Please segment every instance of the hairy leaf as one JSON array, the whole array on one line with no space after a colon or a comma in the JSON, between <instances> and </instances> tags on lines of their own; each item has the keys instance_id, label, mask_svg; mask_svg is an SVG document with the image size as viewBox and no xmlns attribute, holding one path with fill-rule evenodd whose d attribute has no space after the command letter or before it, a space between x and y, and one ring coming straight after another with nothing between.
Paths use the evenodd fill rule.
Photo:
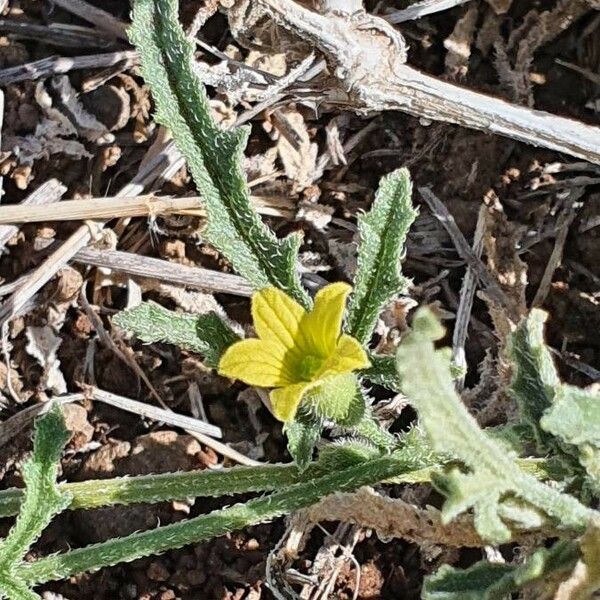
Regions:
<instances>
[{"instance_id":1,"label":"hairy leaf","mask_svg":"<svg viewBox=\"0 0 600 600\"><path fill-rule=\"evenodd\" d=\"M215 313L211 312L203 315L194 315L177 313L167 309L153 302L146 302L115 315L113 322L122 328L132 332L141 340L148 343L159 342L166 342L204 355L207 366L216 367L223 353L230 345L239 340L239 336Z\"/></svg>"},{"instance_id":2,"label":"hairy leaf","mask_svg":"<svg viewBox=\"0 0 600 600\"><path fill-rule=\"evenodd\" d=\"M400 475L405 472L406 466L401 456L388 455L375 458L365 463L355 465L287 487L270 494L177 523L171 524L120 538L44 558L21 566L17 574L28 583L37 583L64 578L76 573L133 560L218 536L279 517L314 504L331 493L352 491L366 485L373 485Z\"/></svg>"},{"instance_id":3,"label":"hairy leaf","mask_svg":"<svg viewBox=\"0 0 600 600\"><path fill-rule=\"evenodd\" d=\"M288 450L300 470L305 470L312 459L314 449L321 436L323 425L320 419L313 419L307 416L300 416L294 420L289 421L284 424L284 431L288 440Z\"/></svg>"},{"instance_id":4,"label":"hairy leaf","mask_svg":"<svg viewBox=\"0 0 600 600\"><path fill-rule=\"evenodd\" d=\"M348 332L363 344L368 344L381 310L393 297L407 289L407 280L401 275L401 263L407 233L417 214L411 203L412 186L408 169L399 169L383 178L372 206L369 212L359 217L358 222L360 237L360 243L358 255L358 266L348 313Z\"/></svg>"},{"instance_id":5,"label":"hairy leaf","mask_svg":"<svg viewBox=\"0 0 600 600\"><path fill-rule=\"evenodd\" d=\"M547 410L541 420L541 425L543 429L562 439L566 443L578 446L585 444L600 447L600 392L592 389L582 389L572 386L563 384L558 388L552 407Z\"/></svg>"},{"instance_id":6,"label":"hairy leaf","mask_svg":"<svg viewBox=\"0 0 600 600\"><path fill-rule=\"evenodd\" d=\"M230 131L223 130L213 120L206 91L193 69L194 48L178 21L177 0L134 0L133 24L129 32L131 40L140 51L143 76L151 88L156 105L156 120L169 128L188 165L197 187L206 202L208 225L205 233L208 240L231 261L235 269L258 289L273 286L280 288L306 307L310 304L309 298L301 286L297 272L297 252L302 239L294 234L280 241L262 221L250 205L248 186L242 167L243 152L249 135L249 128L240 128Z\"/></svg>"},{"instance_id":7,"label":"hairy leaf","mask_svg":"<svg viewBox=\"0 0 600 600\"><path fill-rule=\"evenodd\" d=\"M524 505L521 515L517 514L517 504L511 503L509 511L503 510L502 501L508 497L514 497L545 513L562 525L581 531L597 513L585 507L574 497L561 493L520 470L513 457L507 454L504 444L500 444L482 430L457 395L452 377L449 354L446 350L436 350L433 343L444 335L443 329L429 309L422 309L415 315L413 331L404 339L398 350L397 363L403 390L419 414L420 422L436 452L462 462L468 469L467 473L455 467L436 479L437 485L447 497L442 513L443 522L448 522L464 511L473 509L476 529L482 538L498 543L510 541L511 533L503 518L510 514L511 519L523 523L531 523L532 510Z\"/></svg>"},{"instance_id":8,"label":"hairy leaf","mask_svg":"<svg viewBox=\"0 0 600 600\"><path fill-rule=\"evenodd\" d=\"M510 391L518 403L523 420L533 431L539 453L551 452L567 466L571 474L580 475L576 459L587 473L589 483L597 494L600 488L600 393L568 385L561 382L549 350L544 341L544 326L547 316L545 312L535 309L520 323L511 337L509 346L515 369Z\"/></svg>"},{"instance_id":9,"label":"hairy leaf","mask_svg":"<svg viewBox=\"0 0 600 600\"><path fill-rule=\"evenodd\" d=\"M400 393L401 387L400 381L396 367L396 359L392 356L370 354L369 359L371 363L370 367L360 372L361 376L374 384L379 385L389 390Z\"/></svg>"},{"instance_id":10,"label":"hairy leaf","mask_svg":"<svg viewBox=\"0 0 600 600\"><path fill-rule=\"evenodd\" d=\"M556 393L553 406L547 410L541 420L542 429L557 437L565 444L576 447L579 451L579 462L586 470L591 486L597 495L600 491L600 392L590 389L581 389L565 384L561 384Z\"/></svg>"},{"instance_id":11,"label":"hairy leaf","mask_svg":"<svg viewBox=\"0 0 600 600\"><path fill-rule=\"evenodd\" d=\"M0 583L0 598L4 598L3 591L10 600L41 600L41 597L27 586L27 584L20 579L11 574L6 577L3 574Z\"/></svg>"},{"instance_id":12,"label":"hairy leaf","mask_svg":"<svg viewBox=\"0 0 600 600\"><path fill-rule=\"evenodd\" d=\"M54 516L66 508L71 500L70 495L60 491L56 484L56 480L61 452L69 437L60 408L54 405L49 412L36 421L33 454L23 467L23 476L26 486L25 494L19 515L8 535L0 544L0 592L4 592L12 600L37 598L38 596L29 591L14 573L31 546L38 538Z\"/></svg>"},{"instance_id":13,"label":"hairy leaf","mask_svg":"<svg viewBox=\"0 0 600 600\"><path fill-rule=\"evenodd\" d=\"M518 591L525 586L557 572L564 572L572 568L579 554L576 545L569 541L562 541L555 544L550 550L542 549L533 553L524 564L516 565L493 563L482 561L467 569L459 570L447 565L442 566L436 573L425 580L422 596L423 600L503 600L510 594Z\"/></svg>"},{"instance_id":14,"label":"hairy leaf","mask_svg":"<svg viewBox=\"0 0 600 600\"><path fill-rule=\"evenodd\" d=\"M551 436L540 428L540 420L545 412L553 403L556 390L560 383L551 355L544 343L543 330L547 314L539 309L534 309L528 316L521 321L512 335L509 342L509 354L513 360L514 370L513 378L509 391L512 397L517 401L522 418L527 423L534 433L539 451L543 452L553 448Z\"/></svg>"}]
</instances>

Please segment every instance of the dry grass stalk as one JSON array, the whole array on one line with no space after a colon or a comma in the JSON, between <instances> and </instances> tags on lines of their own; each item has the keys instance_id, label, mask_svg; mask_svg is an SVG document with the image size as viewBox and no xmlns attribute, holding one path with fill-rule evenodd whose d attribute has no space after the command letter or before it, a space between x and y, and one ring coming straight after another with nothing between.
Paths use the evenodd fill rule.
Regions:
<instances>
[{"instance_id":1,"label":"dry grass stalk","mask_svg":"<svg viewBox=\"0 0 600 600\"><path fill-rule=\"evenodd\" d=\"M127 32L127 24L115 17L111 14L83 0L52 0L55 5L79 17L121 40L128 41Z\"/></svg>"},{"instance_id":2,"label":"dry grass stalk","mask_svg":"<svg viewBox=\"0 0 600 600\"><path fill-rule=\"evenodd\" d=\"M92 198L65 201L51 207L43 206L19 205L0 207L0 224L25 223L76 220L108 220L114 218L152 216L168 214L185 214L204 217L206 213L202 207L202 199L198 196L178 198L159 197L152 195L145 196ZM284 198L264 196L254 196L253 199L258 212L264 215L282 217L293 217L293 204Z\"/></svg>"},{"instance_id":3,"label":"dry grass stalk","mask_svg":"<svg viewBox=\"0 0 600 600\"><path fill-rule=\"evenodd\" d=\"M94 221L78 228L64 243L27 277L23 283L0 307L0 326L8 321L23 308L34 295L66 264L84 247L91 241L96 232L93 228L101 228L103 223ZM144 163L132 181L120 191L119 196L128 197L142 193L145 187L151 184L159 177L173 177L181 165L181 159L173 144L166 143L159 152L154 147L149 150L153 155L152 159Z\"/></svg>"},{"instance_id":4,"label":"dry grass stalk","mask_svg":"<svg viewBox=\"0 0 600 600\"><path fill-rule=\"evenodd\" d=\"M98 250L91 248L82 248L75 256L73 260L80 263L115 270L137 278L158 280L164 282L188 287L214 293L223 293L247 297L251 296L253 290L243 278L236 275L214 271L202 268L183 265L155 258L114 250Z\"/></svg>"}]
</instances>

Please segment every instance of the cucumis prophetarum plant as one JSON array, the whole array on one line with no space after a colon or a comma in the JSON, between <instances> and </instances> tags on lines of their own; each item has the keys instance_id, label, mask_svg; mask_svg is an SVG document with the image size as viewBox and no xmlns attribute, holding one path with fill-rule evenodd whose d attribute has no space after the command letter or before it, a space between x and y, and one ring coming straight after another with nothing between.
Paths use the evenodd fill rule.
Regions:
<instances>
[{"instance_id":1,"label":"cucumis prophetarum plant","mask_svg":"<svg viewBox=\"0 0 600 600\"><path fill-rule=\"evenodd\" d=\"M480 561L463 570L446 565L424 580L422 598L433 600L485 600L506 598L524 589L530 598L578 599L591 597L600 587L600 513L595 509L600 491L600 394L597 389L582 389L561 383L543 338L544 313L536 309L517 326L510 339L509 355L514 373L508 392L519 408L519 420L502 427L483 430L457 395L449 351L437 347L445 332L431 311L419 308L395 355L376 355L369 346L380 312L394 297L406 291L408 283L399 270L406 236L416 214L411 202L410 174L403 168L384 177L369 212L358 217L360 239L356 275L352 285L336 281L317 292L313 300L297 275L299 235L278 239L253 210L241 163L249 129L221 130L212 119L206 93L193 68L193 46L178 23L177 0L134 0L130 38L140 52L142 73L154 96L157 121L170 129L204 201L208 220L204 240L216 247L255 289L251 311L256 336L243 340L219 314L182 315L148 302L117 315L115 323L146 341L166 341L196 352L222 375L267 390L273 416L283 422L292 463L67 483L56 483L60 454L69 436L58 404L36 422L33 453L22 469L26 488L0 491L0 517L18 516L7 537L0 542L0 597L21 600L40 598L34 589L41 584L177 548L275 518L316 503L327 495L382 483L429 482L444 496L441 519L450 528L457 517L468 512L483 547L505 544L528 532L532 534L519 559L507 562ZM257 492L256 498L177 523L28 561L28 551L55 515L65 510L199 497L246 494ZM410 430L392 436L374 417L369 391L373 384L404 395L418 414L418 423ZM335 444L321 441L325 429L338 432Z\"/></svg>"}]
</instances>

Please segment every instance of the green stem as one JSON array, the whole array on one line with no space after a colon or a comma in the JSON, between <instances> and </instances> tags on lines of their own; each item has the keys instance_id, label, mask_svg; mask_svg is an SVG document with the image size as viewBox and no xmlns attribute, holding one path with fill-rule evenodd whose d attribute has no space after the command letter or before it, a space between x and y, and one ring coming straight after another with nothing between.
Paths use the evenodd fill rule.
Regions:
<instances>
[{"instance_id":1,"label":"green stem","mask_svg":"<svg viewBox=\"0 0 600 600\"><path fill-rule=\"evenodd\" d=\"M301 474L296 465L291 463L248 467L241 466L225 470L209 470L145 475L134 477L124 477L102 480L90 480L81 482L63 483L58 486L60 492L71 494L72 500L67 509L89 509L118 504L151 503L173 500L181 500L192 497L214 497L252 492L270 491L277 488L286 487L308 478L321 475L325 472L315 463ZM24 490L18 489L0 490L0 517L6 517L18 514L24 495Z\"/></svg>"},{"instance_id":2,"label":"green stem","mask_svg":"<svg viewBox=\"0 0 600 600\"><path fill-rule=\"evenodd\" d=\"M327 469L318 463L314 463L301 473L294 463L246 467L242 466L224 470L210 470L157 474L58 484L58 489L63 494L67 494L72 498L67 510L90 509L119 504L124 505L136 503L153 503L199 497L216 497L254 492L264 492L279 489L327 474ZM444 462L437 460L427 463L415 460L406 472L394 478L393 483L430 483L432 473L442 468ZM0 490L0 518L18 515L24 496L24 489ZM522 459L517 461L521 469L541 479L548 479L551 475L546 471L544 461L539 459Z\"/></svg>"},{"instance_id":3,"label":"green stem","mask_svg":"<svg viewBox=\"0 0 600 600\"><path fill-rule=\"evenodd\" d=\"M351 491L365 485L375 484L403 473L407 468L404 461L393 455L389 455L319 478L302 482L268 496L255 499L188 520L94 545L24 564L16 570L15 575L32 585L65 578L74 574L130 561L219 536L240 529L270 520L316 503L322 498L334 492Z\"/></svg>"}]
</instances>

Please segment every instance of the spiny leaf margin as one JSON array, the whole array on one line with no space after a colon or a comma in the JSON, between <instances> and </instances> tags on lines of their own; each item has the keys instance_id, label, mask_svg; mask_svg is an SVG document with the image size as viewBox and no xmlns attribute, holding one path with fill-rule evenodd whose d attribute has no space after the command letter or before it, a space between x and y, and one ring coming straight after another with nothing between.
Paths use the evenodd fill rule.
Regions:
<instances>
[{"instance_id":1,"label":"spiny leaf margin","mask_svg":"<svg viewBox=\"0 0 600 600\"><path fill-rule=\"evenodd\" d=\"M61 453L70 436L65 424L61 409L58 405L53 405L48 412L36 421L35 427L33 453L23 466L23 478L26 485L25 494L17 520L7 536L0 544L0 593L6 593L11 600L29 600L40 597L28 589L16 573L31 545L36 541L55 515L65 510L71 501L71 495L58 489L56 481Z\"/></svg>"},{"instance_id":2,"label":"spiny leaf margin","mask_svg":"<svg viewBox=\"0 0 600 600\"><path fill-rule=\"evenodd\" d=\"M133 333L141 340L147 343L164 342L199 353L204 356L206 364L211 367L216 367L224 351L232 344L239 340L239 336L227 325L219 315L213 312L201 315L182 314L169 310L154 302L148 301L114 315L113 323L124 329Z\"/></svg>"},{"instance_id":3,"label":"spiny leaf margin","mask_svg":"<svg viewBox=\"0 0 600 600\"><path fill-rule=\"evenodd\" d=\"M375 327L381 310L393 297L406 289L408 281L401 273L401 261L403 257L406 238L409 229L417 215L411 201L412 187L409 171L405 168L401 168L383 177L370 211L358 218L360 241L358 256L358 264L348 314L348 332L363 344L368 343Z\"/></svg>"},{"instance_id":4,"label":"spiny leaf margin","mask_svg":"<svg viewBox=\"0 0 600 600\"><path fill-rule=\"evenodd\" d=\"M156 105L156 121L170 128L178 147L185 158L198 189L206 201L208 223L205 233L207 239L231 261L236 270L258 289L273 285L284 291L306 307L310 305L309 297L301 286L297 270L297 255L301 240L299 235L291 235L279 241L250 205L248 185L242 167L243 152L249 136L249 128L245 127L227 131L220 128L213 119L206 91L193 68L194 48L186 36L178 20L178 0L134 0L129 38L140 52L142 75L151 88Z\"/></svg>"}]
</instances>

